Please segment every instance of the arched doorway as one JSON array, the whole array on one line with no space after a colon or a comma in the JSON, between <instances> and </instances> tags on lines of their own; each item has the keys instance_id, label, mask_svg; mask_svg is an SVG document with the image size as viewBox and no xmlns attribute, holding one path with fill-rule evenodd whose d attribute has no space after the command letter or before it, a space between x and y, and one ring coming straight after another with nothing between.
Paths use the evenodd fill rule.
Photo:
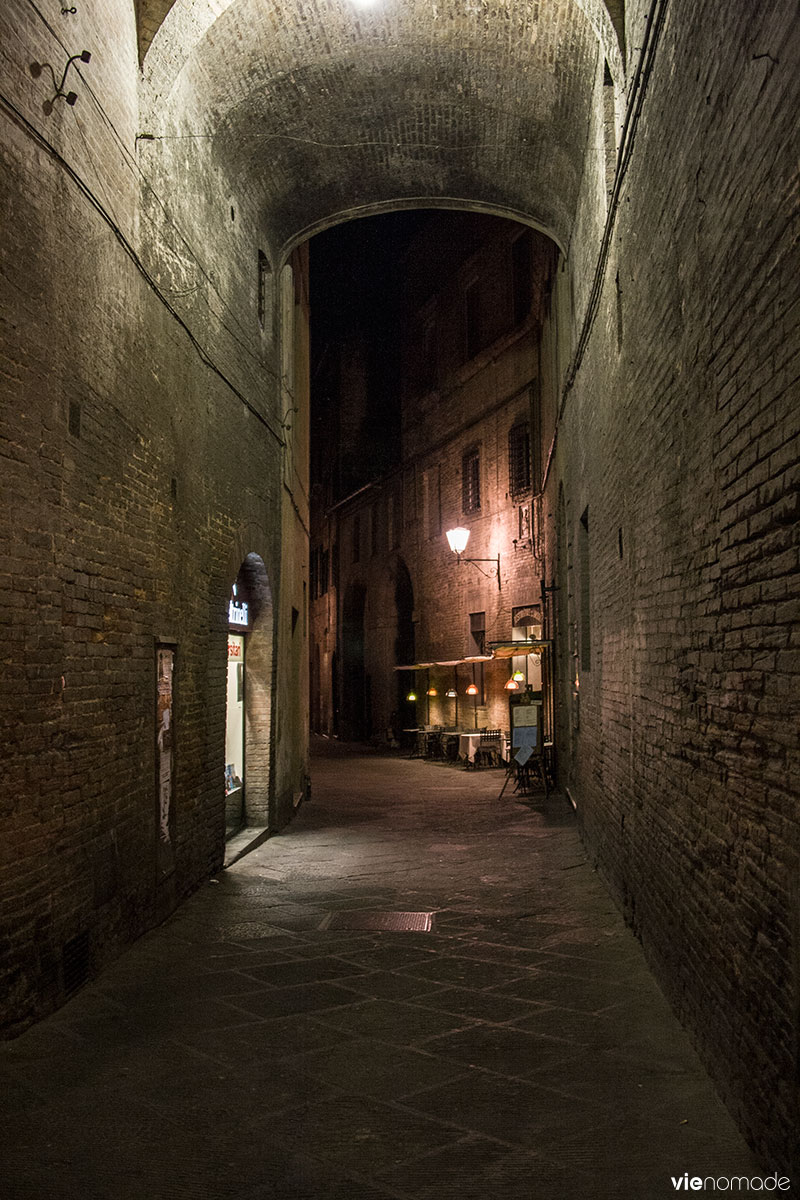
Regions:
<instances>
[{"instance_id":1,"label":"arched doorway","mask_svg":"<svg viewBox=\"0 0 800 1200\"><path fill-rule=\"evenodd\" d=\"M256 553L249 553L243 561L232 586L228 610L225 762L226 837L231 837L244 826L261 827L269 823L271 768L271 731L273 676L273 610L272 595L264 562Z\"/></svg>"}]
</instances>

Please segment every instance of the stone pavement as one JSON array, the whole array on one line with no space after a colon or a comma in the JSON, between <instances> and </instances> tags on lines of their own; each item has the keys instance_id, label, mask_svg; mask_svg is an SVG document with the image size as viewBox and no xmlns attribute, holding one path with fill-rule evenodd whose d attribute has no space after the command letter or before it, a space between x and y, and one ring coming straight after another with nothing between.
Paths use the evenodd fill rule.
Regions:
<instances>
[{"instance_id":1,"label":"stone pavement","mask_svg":"<svg viewBox=\"0 0 800 1200\"><path fill-rule=\"evenodd\" d=\"M313 798L289 827L201 889L162 927L149 934L55 1015L0 1049L0 1200L447 1200L653 1200L676 1195L670 1176L764 1174L744 1145L644 964L643 955L585 859L571 809L561 797L525 802L508 793L498 802L502 773L391 758L322 742L313 765ZM362 910L435 912L433 932L382 932L320 928L326 921Z\"/></svg>"}]
</instances>

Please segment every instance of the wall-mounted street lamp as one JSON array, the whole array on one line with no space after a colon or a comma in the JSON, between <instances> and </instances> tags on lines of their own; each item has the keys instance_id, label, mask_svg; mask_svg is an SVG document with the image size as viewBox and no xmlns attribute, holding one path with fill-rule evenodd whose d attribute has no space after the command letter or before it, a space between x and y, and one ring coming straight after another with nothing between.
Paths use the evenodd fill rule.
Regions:
<instances>
[{"instance_id":1,"label":"wall-mounted street lamp","mask_svg":"<svg viewBox=\"0 0 800 1200\"><path fill-rule=\"evenodd\" d=\"M495 564L498 587L499 591L501 587L500 562L500 554L493 558L463 558L463 552L466 548L470 535L470 531L463 527L457 527L445 532L450 548L457 555L458 563L467 562L476 565L481 574L491 577L476 564L490 562Z\"/></svg>"}]
</instances>

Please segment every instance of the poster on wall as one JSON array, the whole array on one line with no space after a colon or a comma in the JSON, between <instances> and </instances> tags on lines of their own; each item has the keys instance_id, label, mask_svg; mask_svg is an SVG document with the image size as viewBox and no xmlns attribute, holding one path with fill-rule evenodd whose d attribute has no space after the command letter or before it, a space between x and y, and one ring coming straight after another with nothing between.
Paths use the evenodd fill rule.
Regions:
<instances>
[{"instance_id":1,"label":"poster on wall","mask_svg":"<svg viewBox=\"0 0 800 1200\"><path fill-rule=\"evenodd\" d=\"M157 651L156 724L157 809L158 817L157 858L159 878L164 877L174 870L173 826L174 822L173 803L174 690L175 649L167 647L159 647Z\"/></svg>"}]
</instances>

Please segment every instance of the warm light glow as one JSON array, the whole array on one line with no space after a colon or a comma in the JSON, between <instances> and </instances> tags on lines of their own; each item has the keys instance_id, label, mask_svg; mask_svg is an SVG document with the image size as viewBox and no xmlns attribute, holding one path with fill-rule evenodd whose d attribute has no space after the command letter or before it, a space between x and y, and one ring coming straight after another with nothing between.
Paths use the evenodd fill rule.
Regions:
<instances>
[{"instance_id":1,"label":"warm light glow","mask_svg":"<svg viewBox=\"0 0 800 1200\"><path fill-rule=\"evenodd\" d=\"M458 695L454 688L450 688L445 695L449 698L454 698Z\"/></svg>"},{"instance_id":2,"label":"warm light glow","mask_svg":"<svg viewBox=\"0 0 800 1200\"><path fill-rule=\"evenodd\" d=\"M408 693L406 697L407 701L417 701L417 695L413 690Z\"/></svg>"},{"instance_id":3,"label":"warm light glow","mask_svg":"<svg viewBox=\"0 0 800 1200\"><path fill-rule=\"evenodd\" d=\"M479 690L476 684L472 683L466 688L466 694L473 696L477 695Z\"/></svg>"},{"instance_id":4,"label":"warm light glow","mask_svg":"<svg viewBox=\"0 0 800 1200\"><path fill-rule=\"evenodd\" d=\"M445 532L451 550L460 555L465 549L469 540L470 532L467 528L458 527Z\"/></svg>"},{"instance_id":5,"label":"warm light glow","mask_svg":"<svg viewBox=\"0 0 800 1200\"><path fill-rule=\"evenodd\" d=\"M523 671L518 670L513 673L512 678L518 682L522 682L525 677Z\"/></svg>"},{"instance_id":6,"label":"warm light glow","mask_svg":"<svg viewBox=\"0 0 800 1200\"><path fill-rule=\"evenodd\" d=\"M518 684L515 677L511 677L504 686L506 690L518 690Z\"/></svg>"},{"instance_id":7,"label":"warm light glow","mask_svg":"<svg viewBox=\"0 0 800 1200\"><path fill-rule=\"evenodd\" d=\"M427 691L427 695L430 697L436 697L438 694L436 687L430 687Z\"/></svg>"}]
</instances>

